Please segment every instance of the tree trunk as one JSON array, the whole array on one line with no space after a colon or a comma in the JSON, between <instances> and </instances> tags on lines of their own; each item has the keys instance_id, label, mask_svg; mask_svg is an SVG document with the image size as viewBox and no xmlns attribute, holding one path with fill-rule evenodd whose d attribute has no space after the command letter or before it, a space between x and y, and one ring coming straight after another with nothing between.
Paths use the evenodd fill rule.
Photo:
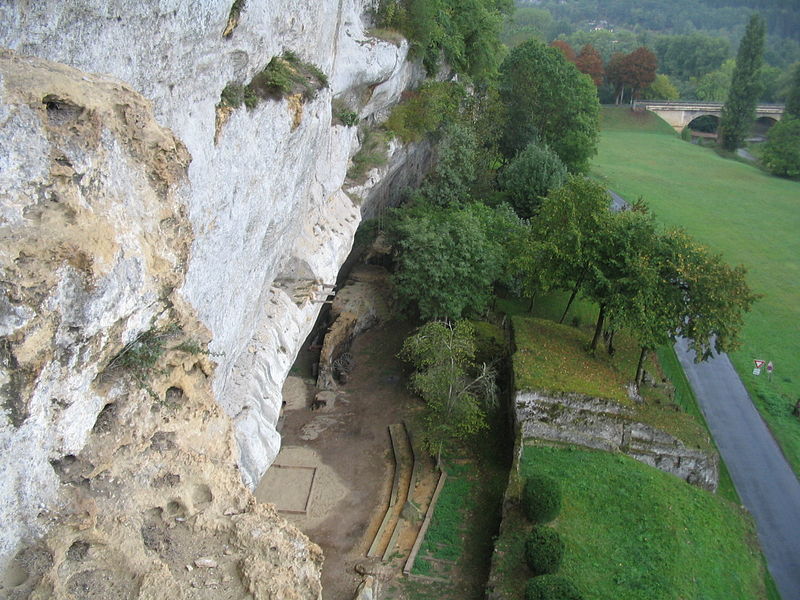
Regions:
<instances>
[{"instance_id":1,"label":"tree trunk","mask_svg":"<svg viewBox=\"0 0 800 600\"><path fill-rule=\"evenodd\" d=\"M594 335L590 347L590 351L593 352L596 350L597 343L601 335L605 317L605 311L606 307L604 303L600 305L600 308Z\"/></svg>"},{"instance_id":2,"label":"tree trunk","mask_svg":"<svg viewBox=\"0 0 800 600\"><path fill-rule=\"evenodd\" d=\"M613 345L615 330L611 330L608 335L607 340L607 352L609 356L613 356L615 353L615 349Z\"/></svg>"},{"instance_id":3,"label":"tree trunk","mask_svg":"<svg viewBox=\"0 0 800 600\"><path fill-rule=\"evenodd\" d=\"M641 349L641 351L637 367L635 379L635 383L638 388L642 381L644 372L644 363L646 359L648 350L644 345Z\"/></svg>"},{"instance_id":4,"label":"tree trunk","mask_svg":"<svg viewBox=\"0 0 800 600\"><path fill-rule=\"evenodd\" d=\"M572 292L565 309L559 321L559 324L563 324L565 318L579 290L581 284L586 272L586 268L585 267L576 281L575 285Z\"/></svg>"},{"instance_id":5,"label":"tree trunk","mask_svg":"<svg viewBox=\"0 0 800 600\"><path fill-rule=\"evenodd\" d=\"M533 295L532 297L531 295L530 302L528 312L531 313L532 313L534 309L535 295Z\"/></svg>"}]
</instances>

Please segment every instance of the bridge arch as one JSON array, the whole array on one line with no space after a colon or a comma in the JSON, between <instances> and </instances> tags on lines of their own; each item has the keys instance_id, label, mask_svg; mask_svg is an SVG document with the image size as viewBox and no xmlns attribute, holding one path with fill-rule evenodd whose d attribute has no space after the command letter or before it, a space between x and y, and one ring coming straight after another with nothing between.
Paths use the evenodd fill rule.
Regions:
<instances>
[{"instance_id":1,"label":"bridge arch","mask_svg":"<svg viewBox=\"0 0 800 600\"><path fill-rule=\"evenodd\" d=\"M720 122L720 117L718 114L710 113L699 114L686 124L686 127L694 131L698 131L708 133L716 133Z\"/></svg>"},{"instance_id":2,"label":"bridge arch","mask_svg":"<svg viewBox=\"0 0 800 600\"><path fill-rule=\"evenodd\" d=\"M766 137L769 131L769 130L779 121L771 116L759 116L754 123L752 130L752 135L758 137Z\"/></svg>"}]
</instances>

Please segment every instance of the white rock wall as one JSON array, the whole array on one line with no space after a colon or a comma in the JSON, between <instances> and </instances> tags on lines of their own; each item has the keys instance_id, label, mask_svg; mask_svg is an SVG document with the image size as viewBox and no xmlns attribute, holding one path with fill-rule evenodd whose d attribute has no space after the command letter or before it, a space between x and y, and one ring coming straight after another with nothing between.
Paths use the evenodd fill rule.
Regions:
<instances>
[{"instance_id":1,"label":"white rock wall","mask_svg":"<svg viewBox=\"0 0 800 600\"><path fill-rule=\"evenodd\" d=\"M0 46L120 78L153 101L157 121L171 129L192 154L185 200L195 237L183 293L213 334L212 350L220 354L214 390L222 406L235 419L244 476L249 485L255 484L276 454L280 440L274 428L280 404L280 388L301 344L311 327L321 304L298 296L291 288L273 285L276 279L297 278L331 284L350 247L362 213L341 190L348 160L357 148L356 129L331 125L331 98L340 95L355 98L372 91L361 113L362 118L380 118L420 71L405 61L407 48L367 37L362 20L364 0L248 0L236 30L228 40L222 37L232 0L36 0L0 4ZM292 50L327 73L331 84L303 107L302 121L294 131L288 101L266 101L253 110L236 109L215 144L215 107L226 84L233 81L244 83L283 50Z\"/></svg>"}]
</instances>

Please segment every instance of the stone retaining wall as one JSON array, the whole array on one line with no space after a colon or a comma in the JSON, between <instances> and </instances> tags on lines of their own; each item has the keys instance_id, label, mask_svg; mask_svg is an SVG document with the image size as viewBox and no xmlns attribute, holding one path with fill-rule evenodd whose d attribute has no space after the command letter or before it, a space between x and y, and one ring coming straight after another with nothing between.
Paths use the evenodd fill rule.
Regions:
<instances>
[{"instance_id":1,"label":"stone retaining wall","mask_svg":"<svg viewBox=\"0 0 800 600\"><path fill-rule=\"evenodd\" d=\"M633 411L615 402L573 394L554 395L528 391L517 392L515 400L515 418L520 427L523 440L533 439L556 443L572 444L606 451L621 452L651 466L675 475L694 485L713 491L718 487L718 456L702 450L688 447L678 439L665 432L651 426L633 420Z\"/></svg>"}]
</instances>

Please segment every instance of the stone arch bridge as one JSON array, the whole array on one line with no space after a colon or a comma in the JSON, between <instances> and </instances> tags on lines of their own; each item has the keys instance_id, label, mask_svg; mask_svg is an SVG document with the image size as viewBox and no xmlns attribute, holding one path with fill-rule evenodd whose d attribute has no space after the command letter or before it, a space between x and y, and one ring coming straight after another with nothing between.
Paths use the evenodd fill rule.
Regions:
<instances>
[{"instance_id":1,"label":"stone arch bridge","mask_svg":"<svg viewBox=\"0 0 800 600\"><path fill-rule=\"evenodd\" d=\"M694 120L703 116L711 116L720 117L723 103L687 102L672 102L636 101L633 106L634 110L648 110L658 115L668 123L679 133ZM780 120L784 113L784 104L759 104L756 109L756 120L768 119L774 122Z\"/></svg>"}]
</instances>

